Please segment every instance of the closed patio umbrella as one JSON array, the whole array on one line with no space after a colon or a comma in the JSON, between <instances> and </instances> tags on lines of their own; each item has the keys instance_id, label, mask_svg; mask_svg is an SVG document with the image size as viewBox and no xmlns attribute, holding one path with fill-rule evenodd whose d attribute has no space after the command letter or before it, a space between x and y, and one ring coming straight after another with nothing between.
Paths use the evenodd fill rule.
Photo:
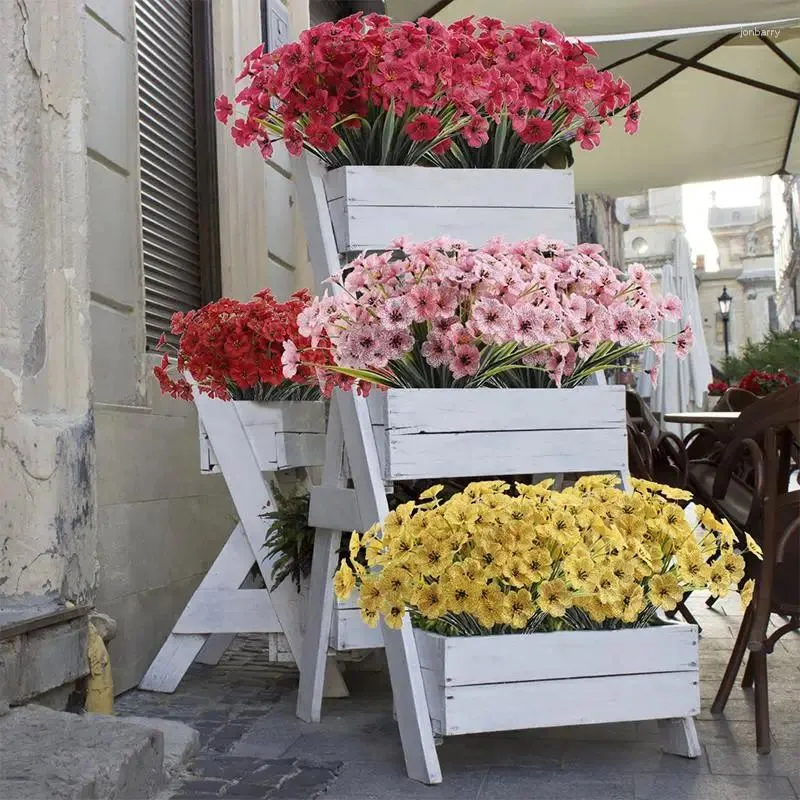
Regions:
<instances>
[{"instance_id":1,"label":"closed patio umbrella","mask_svg":"<svg viewBox=\"0 0 800 800\"><path fill-rule=\"evenodd\" d=\"M662 294L670 293L680 297L683 307L683 320L691 320L695 337L694 344L686 359L678 359L673 346L667 346L656 385L654 388L646 371L652 367L654 359L649 351L637 382L637 390L642 397L649 398L651 408L659 413L695 410L702 408L704 392L712 378L709 358L704 336L698 296L686 238L680 235L677 241L674 261L664 265L661 281ZM674 337L681 327L678 322L664 322L662 329L665 337ZM664 427L684 436L683 426L667 423Z\"/></svg>"},{"instance_id":2,"label":"closed patio umbrella","mask_svg":"<svg viewBox=\"0 0 800 800\"><path fill-rule=\"evenodd\" d=\"M387 13L402 20L431 15L445 24L469 15L498 17L510 24L529 23L533 17L550 22L567 35L584 39L598 51L597 67L608 68L628 82L641 108L641 130L633 137L624 134L622 121L604 129L600 148L587 152L574 147L577 191L600 192L616 196L634 195L649 188L693 182L784 173L800 173L800 2L796 0L660 0L651 3L640 0L513 0L387 0Z\"/></svg>"}]
</instances>

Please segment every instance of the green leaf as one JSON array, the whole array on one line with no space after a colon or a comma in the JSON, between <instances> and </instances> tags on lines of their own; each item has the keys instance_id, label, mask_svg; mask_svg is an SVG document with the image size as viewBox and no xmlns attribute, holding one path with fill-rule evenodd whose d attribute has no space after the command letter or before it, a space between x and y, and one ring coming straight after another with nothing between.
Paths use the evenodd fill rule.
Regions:
<instances>
[{"instance_id":1,"label":"green leaf","mask_svg":"<svg viewBox=\"0 0 800 800\"><path fill-rule=\"evenodd\" d=\"M395 135L396 118L394 100L392 100L384 119L381 143L381 159L380 164L385 165L391 163L389 160L389 155L391 151Z\"/></svg>"}]
</instances>

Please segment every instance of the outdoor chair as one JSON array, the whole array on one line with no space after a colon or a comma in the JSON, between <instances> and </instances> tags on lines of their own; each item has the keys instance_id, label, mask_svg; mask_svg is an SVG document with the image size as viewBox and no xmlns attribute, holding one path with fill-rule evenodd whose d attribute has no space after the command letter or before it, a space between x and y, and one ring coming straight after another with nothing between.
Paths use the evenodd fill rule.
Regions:
<instances>
[{"instance_id":1,"label":"outdoor chair","mask_svg":"<svg viewBox=\"0 0 800 800\"><path fill-rule=\"evenodd\" d=\"M755 687L755 716L757 752L762 755L770 752L767 658L780 638L791 631L800 629L800 490L788 491L792 464L791 455L800 422L800 386L779 393L785 395L772 404L760 430L751 424L742 429L738 424L735 437L725 449L718 478L717 493L723 494L737 450L744 446L751 450L757 490L754 496L755 511L750 514L755 526L749 531L759 542L763 550L763 561L747 553L745 579L755 579L754 598L744 616L730 659L711 709L714 714L723 713L746 650L750 652L742 683L744 688ZM773 612L788 621L768 636L768 627ZM756 434L761 441L761 446L754 441Z\"/></svg>"},{"instance_id":2,"label":"outdoor chair","mask_svg":"<svg viewBox=\"0 0 800 800\"><path fill-rule=\"evenodd\" d=\"M719 423L698 428L687 435L683 440L689 460L697 460L711 457L727 439L730 434L732 423ZM712 411L717 412L742 412L760 398L756 395L746 390L734 387L726 390L716 403Z\"/></svg>"}]
</instances>

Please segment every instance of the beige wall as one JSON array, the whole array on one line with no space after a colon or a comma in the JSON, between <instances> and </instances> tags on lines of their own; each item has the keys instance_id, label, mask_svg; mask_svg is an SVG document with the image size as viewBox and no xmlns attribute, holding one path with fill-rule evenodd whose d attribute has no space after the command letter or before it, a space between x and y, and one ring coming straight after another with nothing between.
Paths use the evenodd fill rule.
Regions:
<instances>
[{"instance_id":1,"label":"beige wall","mask_svg":"<svg viewBox=\"0 0 800 800\"><path fill-rule=\"evenodd\" d=\"M200 476L196 417L192 406L162 397L150 374L155 358L144 353L143 293L137 177L136 95L132 0L88 0L84 19L88 100L87 143L89 186L89 261L91 277L92 366L94 379L97 446L98 546L99 577L96 606L117 620L118 632L110 647L116 691L123 691L138 682L235 523L233 511L222 479Z\"/></svg>"}]
</instances>

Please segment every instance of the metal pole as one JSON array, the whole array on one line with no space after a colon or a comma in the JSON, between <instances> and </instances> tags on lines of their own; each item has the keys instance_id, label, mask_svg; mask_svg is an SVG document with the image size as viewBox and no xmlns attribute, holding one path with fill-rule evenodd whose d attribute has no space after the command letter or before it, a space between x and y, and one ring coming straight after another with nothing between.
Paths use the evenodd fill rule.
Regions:
<instances>
[{"instance_id":1,"label":"metal pole","mask_svg":"<svg viewBox=\"0 0 800 800\"><path fill-rule=\"evenodd\" d=\"M724 340L725 358L728 359L729 357L729 342L728 323L729 325L728 315L723 315L724 336Z\"/></svg>"}]
</instances>

